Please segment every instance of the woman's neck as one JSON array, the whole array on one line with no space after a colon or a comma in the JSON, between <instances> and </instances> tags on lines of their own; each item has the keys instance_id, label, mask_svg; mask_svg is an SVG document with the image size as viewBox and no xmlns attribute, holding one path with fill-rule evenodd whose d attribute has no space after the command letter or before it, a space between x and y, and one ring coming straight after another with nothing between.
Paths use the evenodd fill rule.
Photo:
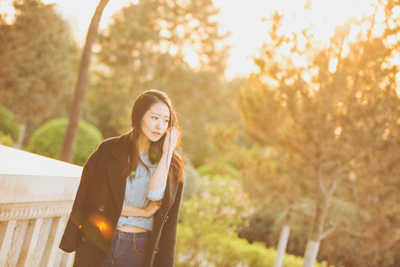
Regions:
<instances>
[{"instance_id":1,"label":"woman's neck","mask_svg":"<svg viewBox=\"0 0 400 267\"><path fill-rule=\"evenodd\" d=\"M150 146L150 139L149 141L146 137L145 139L142 135L139 135L137 142L138 142L138 146L139 154L142 154L146 152L146 151Z\"/></svg>"}]
</instances>

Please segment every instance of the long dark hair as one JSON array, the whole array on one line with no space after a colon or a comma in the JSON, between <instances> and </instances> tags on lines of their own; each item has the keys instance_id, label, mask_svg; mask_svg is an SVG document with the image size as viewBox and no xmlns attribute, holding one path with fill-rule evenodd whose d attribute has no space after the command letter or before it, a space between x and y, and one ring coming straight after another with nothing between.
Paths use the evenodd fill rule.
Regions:
<instances>
[{"instance_id":1,"label":"long dark hair","mask_svg":"<svg viewBox=\"0 0 400 267\"><path fill-rule=\"evenodd\" d=\"M171 101L167 94L161 91L152 89L144 92L137 97L132 108L130 136L130 161L127 169L130 173L136 170L138 164L141 164L149 170L140 158L138 144L138 138L141 131L141 125L144 114L149 110L151 106L159 102L164 103L168 108L170 112L170 116L168 124L168 128L175 127L178 131L179 135L177 147L179 148L181 137L177 115L174 109ZM175 148L173 152L170 166L168 176L173 176L181 182L183 183L185 167L183 157L177 153ZM165 139L165 135L156 142L151 142L148 153L150 162L154 164L160 160L162 154L163 144Z\"/></svg>"}]
</instances>

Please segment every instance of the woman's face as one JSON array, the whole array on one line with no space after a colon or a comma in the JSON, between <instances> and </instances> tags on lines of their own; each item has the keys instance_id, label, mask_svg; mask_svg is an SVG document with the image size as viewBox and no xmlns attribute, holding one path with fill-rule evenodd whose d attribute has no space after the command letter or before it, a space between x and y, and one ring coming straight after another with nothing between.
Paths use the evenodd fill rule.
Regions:
<instances>
[{"instance_id":1,"label":"woman's face","mask_svg":"<svg viewBox=\"0 0 400 267\"><path fill-rule=\"evenodd\" d=\"M144 137L150 141L155 142L159 140L164 134L168 127L168 123L170 119L170 112L168 107L165 103L161 102L156 102L158 103L153 104L149 109L144 115L142 119L141 126L141 130L140 137L142 138Z\"/></svg>"}]
</instances>

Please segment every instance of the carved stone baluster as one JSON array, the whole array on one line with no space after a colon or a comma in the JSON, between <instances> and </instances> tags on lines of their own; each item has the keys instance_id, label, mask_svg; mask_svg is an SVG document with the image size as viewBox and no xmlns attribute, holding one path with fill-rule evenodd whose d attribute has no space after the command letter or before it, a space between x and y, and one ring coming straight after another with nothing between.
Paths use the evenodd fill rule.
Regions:
<instances>
[{"instance_id":1,"label":"carved stone baluster","mask_svg":"<svg viewBox=\"0 0 400 267\"><path fill-rule=\"evenodd\" d=\"M43 218L36 218L38 219L34 219L30 220L29 226L23 244L17 266L30 267L32 263L35 252L37 245L41 228L42 228Z\"/></svg>"},{"instance_id":2,"label":"carved stone baluster","mask_svg":"<svg viewBox=\"0 0 400 267\"><path fill-rule=\"evenodd\" d=\"M16 220L11 220L13 221L8 221L0 222L0 245L1 243L0 252L0 266L6 266L7 258L8 260L8 255L11 249L12 240L12 236L13 236L16 224Z\"/></svg>"},{"instance_id":3,"label":"carved stone baluster","mask_svg":"<svg viewBox=\"0 0 400 267\"><path fill-rule=\"evenodd\" d=\"M55 266L55 262L59 262L60 259L63 253L58 247L67 221L68 220L68 216L66 215L61 217L56 217L53 219L53 223L51 228L50 233L43 256L41 266Z\"/></svg>"}]
</instances>

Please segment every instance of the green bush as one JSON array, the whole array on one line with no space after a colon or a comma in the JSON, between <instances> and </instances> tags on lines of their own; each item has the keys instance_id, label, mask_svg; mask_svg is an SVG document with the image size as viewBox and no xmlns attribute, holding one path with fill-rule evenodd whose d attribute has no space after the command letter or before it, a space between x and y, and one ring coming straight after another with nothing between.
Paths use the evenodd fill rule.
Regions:
<instances>
[{"instance_id":1,"label":"green bush","mask_svg":"<svg viewBox=\"0 0 400 267\"><path fill-rule=\"evenodd\" d=\"M28 151L52 158L58 159L60 152L65 132L69 121L65 118L61 118L48 121L37 129L32 135L27 146ZM73 163L82 166L90 155L97 147L102 142L103 138L101 134L94 126L87 122L81 121L79 124L79 129L77 134L75 147L73 155Z\"/></svg>"},{"instance_id":2,"label":"green bush","mask_svg":"<svg viewBox=\"0 0 400 267\"><path fill-rule=\"evenodd\" d=\"M198 173L202 176L206 176L211 177L215 175L218 175L222 177L226 177L229 179L237 180L241 180L242 176L241 172L237 169L231 165L222 161L212 161L198 167L197 169Z\"/></svg>"},{"instance_id":3,"label":"green bush","mask_svg":"<svg viewBox=\"0 0 400 267\"><path fill-rule=\"evenodd\" d=\"M9 134L4 134L1 130L0 133L0 144L6 146L12 147L13 143L13 140Z\"/></svg>"},{"instance_id":4,"label":"green bush","mask_svg":"<svg viewBox=\"0 0 400 267\"><path fill-rule=\"evenodd\" d=\"M191 227L182 223L178 224L177 245L177 252L176 267L206 266L225 267L247 266L252 267L273 267L277 256L277 251L273 248L266 248L264 244L256 242L251 244L246 240L240 238L235 235L229 235L221 233L210 232L202 235L200 239L197 243L193 244L192 241L195 236ZM285 255L282 267L303 267L303 258L288 254ZM314 264L315 267L328 267L326 262Z\"/></svg>"},{"instance_id":5,"label":"green bush","mask_svg":"<svg viewBox=\"0 0 400 267\"><path fill-rule=\"evenodd\" d=\"M17 142L19 137L20 131L20 127L18 123L14 120L14 114L9 110L5 107L0 107L0 131L2 132L6 135L10 135L14 142Z\"/></svg>"}]
</instances>

